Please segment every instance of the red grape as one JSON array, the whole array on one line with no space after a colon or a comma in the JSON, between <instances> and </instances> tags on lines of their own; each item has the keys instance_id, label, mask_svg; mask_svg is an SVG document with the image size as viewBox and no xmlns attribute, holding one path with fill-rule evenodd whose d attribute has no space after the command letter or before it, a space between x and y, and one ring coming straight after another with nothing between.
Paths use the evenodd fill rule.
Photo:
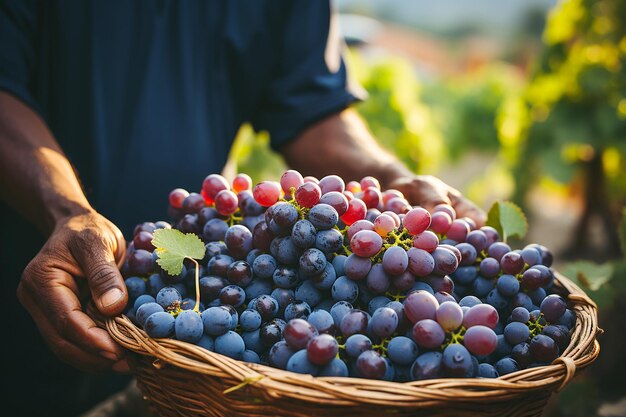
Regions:
<instances>
[{"instance_id":1,"label":"red grape","mask_svg":"<svg viewBox=\"0 0 626 417\"><path fill-rule=\"evenodd\" d=\"M421 207L417 207L412 209L407 212L402 220L403 225L411 235L415 236L420 234L427 230L430 225L431 221L431 216L428 211Z\"/></svg>"},{"instance_id":2,"label":"red grape","mask_svg":"<svg viewBox=\"0 0 626 417\"><path fill-rule=\"evenodd\" d=\"M363 257L370 257L379 252L382 247L383 242L381 237L376 232L368 230L361 230L354 235L350 241L351 250L357 255Z\"/></svg>"},{"instance_id":3,"label":"red grape","mask_svg":"<svg viewBox=\"0 0 626 417\"><path fill-rule=\"evenodd\" d=\"M295 195L295 199L300 206L310 208L319 202L320 198L322 194L320 187L316 184L311 182L305 182L297 188Z\"/></svg>"},{"instance_id":4,"label":"red grape","mask_svg":"<svg viewBox=\"0 0 626 417\"><path fill-rule=\"evenodd\" d=\"M281 191L280 186L278 183L271 181L263 181L255 186L253 190L253 195L255 200L261 205L265 207L269 207L275 203L279 200Z\"/></svg>"},{"instance_id":5,"label":"red grape","mask_svg":"<svg viewBox=\"0 0 626 417\"><path fill-rule=\"evenodd\" d=\"M238 199L235 193L229 190L221 190L215 197L215 208L218 212L220 214L224 216L228 216L236 212L238 208Z\"/></svg>"},{"instance_id":6,"label":"red grape","mask_svg":"<svg viewBox=\"0 0 626 417\"><path fill-rule=\"evenodd\" d=\"M291 195L291 188L297 188L305 182L302 176L298 171L292 170L288 170L280 177L280 184L284 193L287 195Z\"/></svg>"},{"instance_id":7,"label":"red grape","mask_svg":"<svg viewBox=\"0 0 626 417\"><path fill-rule=\"evenodd\" d=\"M474 355L483 356L488 355L494 352L497 346L497 336L491 328L481 325L476 325L466 330L463 343L468 350Z\"/></svg>"},{"instance_id":8,"label":"red grape","mask_svg":"<svg viewBox=\"0 0 626 417\"><path fill-rule=\"evenodd\" d=\"M250 190L252 187L252 180L249 175L243 173L239 173L233 180L232 190L236 193L246 190Z\"/></svg>"},{"instance_id":9,"label":"red grape","mask_svg":"<svg viewBox=\"0 0 626 417\"><path fill-rule=\"evenodd\" d=\"M477 304L469 309L465 314L463 321L464 328L469 328L478 325L482 325L493 329L497 326L499 318L497 310L492 306L488 304Z\"/></svg>"},{"instance_id":10,"label":"red grape","mask_svg":"<svg viewBox=\"0 0 626 417\"><path fill-rule=\"evenodd\" d=\"M396 225L394 219L390 216L386 214L380 214L374 221L374 230L382 237L386 237L391 231L395 229Z\"/></svg>"},{"instance_id":11,"label":"red grape","mask_svg":"<svg viewBox=\"0 0 626 417\"><path fill-rule=\"evenodd\" d=\"M181 209L182 207L183 202L186 197L189 196L189 192L181 188L177 188L173 190L172 190L169 195L169 202L170 206L177 209Z\"/></svg>"},{"instance_id":12,"label":"red grape","mask_svg":"<svg viewBox=\"0 0 626 417\"><path fill-rule=\"evenodd\" d=\"M227 180L222 176L218 174L212 174L207 176L203 182L202 189L205 193L205 197L214 202L215 197L220 191L225 190L229 190L230 186Z\"/></svg>"},{"instance_id":13,"label":"red grape","mask_svg":"<svg viewBox=\"0 0 626 417\"><path fill-rule=\"evenodd\" d=\"M343 223L349 226L359 220L365 219L367 208L364 202L357 198L355 198L349 201L348 208L344 214L340 218Z\"/></svg>"}]
</instances>

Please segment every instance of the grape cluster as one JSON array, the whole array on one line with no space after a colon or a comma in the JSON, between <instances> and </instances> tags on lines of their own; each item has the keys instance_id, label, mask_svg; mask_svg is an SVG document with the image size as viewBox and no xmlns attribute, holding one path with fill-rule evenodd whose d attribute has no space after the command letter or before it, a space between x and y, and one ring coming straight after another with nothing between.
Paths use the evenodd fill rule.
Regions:
<instances>
[{"instance_id":1,"label":"grape cluster","mask_svg":"<svg viewBox=\"0 0 626 417\"><path fill-rule=\"evenodd\" d=\"M553 292L552 254L543 246L534 244L517 251L507 245L492 226L477 227L470 218L457 218L454 208L443 203L430 212L421 207L412 207L399 190L383 190L373 176L346 183L338 176L330 175L318 180L289 169L277 182L265 181L253 186L250 177L240 173L231 184L220 175L208 175L199 194L176 188L169 194L169 214L175 221L138 224L122 270L132 302L125 314L153 338L171 337L233 358L317 376L349 376L402 382L443 377L495 377L529 367L550 363L567 347L576 318L562 297ZM154 229L171 227L200 236L206 246L206 255L197 266L187 263L178 276L169 275L157 263L158 256L152 243Z\"/></svg>"}]
</instances>

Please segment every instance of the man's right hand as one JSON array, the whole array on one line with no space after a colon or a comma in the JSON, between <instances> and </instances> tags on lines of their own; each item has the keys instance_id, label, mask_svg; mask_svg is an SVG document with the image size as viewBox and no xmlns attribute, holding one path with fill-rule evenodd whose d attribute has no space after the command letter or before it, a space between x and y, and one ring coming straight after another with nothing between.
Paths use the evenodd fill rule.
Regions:
<instances>
[{"instance_id":1,"label":"man's right hand","mask_svg":"<svg viewBox=\"0 0 626 417\"><path fill-rule=\"evenodd\" d=\"M24 271L17 292L19 300L29 312L52 351L62 360L82 370L96 372L111 369L120 372L128 372L128 365L124 358L123 349L112 340L106 330L99 328L83 310L79 300L79 287L74 277L86 279L95 305L104 316L115 316L123 311L128 299L126 288L118 267L125 257L125 242L122 234L116 226L95 211L88 212L63 219L57 223L45 245Z\"/></svg>"}]
</instances>

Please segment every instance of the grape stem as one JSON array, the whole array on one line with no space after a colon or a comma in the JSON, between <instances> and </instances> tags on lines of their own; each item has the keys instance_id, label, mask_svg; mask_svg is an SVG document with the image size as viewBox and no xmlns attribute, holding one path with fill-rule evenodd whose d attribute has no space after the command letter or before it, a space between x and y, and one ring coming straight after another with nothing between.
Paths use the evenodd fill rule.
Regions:
<instances>
[{"instance_id":1,"label":"grape stem","mask_svg":"<svg viewBox=\"0 0 626 417\"><path fill-rule=\"evenodd\" d=\"M195 265L195 287L196 297L194 309L192 310L199 314L200 295L199 280L199 268L200 270L199 264L196 260L190 257L184 257L187 259L191 260Z\"/></svg>"},{"instance_id":2,"label":"grape stem","mask_svg":"<svg viewBox=\"0 0 626 417\"><path fill-rule=\"evenodd\" d=\"M443 345L442 343L441 349L443 350L448 346L451 344L462 344L464 339L464 334L466 333L466 329L463 325L456 331L450 332L449 336L447 338Z\"/></svg>"}]
</instances>

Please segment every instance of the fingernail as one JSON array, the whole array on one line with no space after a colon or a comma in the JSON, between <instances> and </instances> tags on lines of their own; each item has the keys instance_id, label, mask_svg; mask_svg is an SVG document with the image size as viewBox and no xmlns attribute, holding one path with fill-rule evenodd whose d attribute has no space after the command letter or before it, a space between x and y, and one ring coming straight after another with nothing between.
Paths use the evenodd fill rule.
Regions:
<instances>
[{"instance_id":1,"label":"fingernail","mask_svg":"<svg viewBox=\"0 0 626 417\"><path fill-rule=\"evenodd\" d=\"M119 359L117 355L111 352L105 351L100 351L100 355L107 359L114 361L116 361Z\"/></svg>"},{"instance_id":2,"label":"fingernail","mask_svg":"<svg viewBox=\"0 0 626 417\"><path fill-rule=\"evenodd\" d=\"M101 302L103 306L105 308L115 304L117 302L122 298L123 294L121 290L117 288L113 288L109 290L101 297Z\"/></svg>"},{"instance_id":3,"label":"fingernail","mask_svg":"<svg viewBox=\"0 0 626 417\"><path fill-rule=\"evenodd\" d=\"M128 362L124 360L122 360L117 362L111 367L114 371L122 373L126 373L130 372L130 368Z\"/></svg>"}]
</instances>

